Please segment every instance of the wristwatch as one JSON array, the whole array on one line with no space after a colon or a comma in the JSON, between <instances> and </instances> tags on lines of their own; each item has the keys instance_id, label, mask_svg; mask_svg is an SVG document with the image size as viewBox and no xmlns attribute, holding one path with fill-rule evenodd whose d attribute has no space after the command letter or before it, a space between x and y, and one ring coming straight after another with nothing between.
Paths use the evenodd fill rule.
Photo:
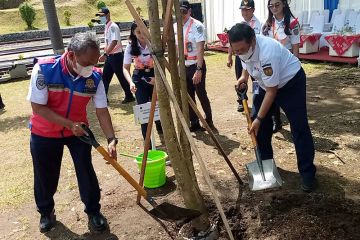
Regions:
<instances>
[{"instance_id":1,"label":"wristwatch","mask_svg":"<svg viewBox=\"0 0 360 240\"><path fill-rule=\"evenodd\" d=\"M109 144L113 141L115 140L115 144L118 144L118 138L114 136L115 137L111 137L107 139L108 144Z\"/></svg>"},{"instance_id":2,"label":"wristwatch","mask_svg":"<svg viewBox=\"0 0 360 240\"><path fill-rule=\"evenodd\" d=\"M200 66L196 66L196 71L201 71L202 69L202 67Z\"/></svg>"}]
</instances>

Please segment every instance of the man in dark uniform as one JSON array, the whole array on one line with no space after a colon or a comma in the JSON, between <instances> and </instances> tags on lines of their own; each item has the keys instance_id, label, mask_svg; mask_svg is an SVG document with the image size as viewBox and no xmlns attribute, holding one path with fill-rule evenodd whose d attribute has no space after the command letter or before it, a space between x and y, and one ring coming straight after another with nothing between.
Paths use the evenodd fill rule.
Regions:
<instances>
[{"instance_id":1,"label":"man in dark uniform","mask_svg":"<svg viewBox=\"0 0 360 240\"><path fill-rule=\"evenodd\" d=\"M5 104L4 104L0 93L0 110L3 110L5 108Z\"/></svg>"},{"instance_id":2,"label":"man in dark uniform","mask_svg":"<svg viewBox=\"0 0 360 240\"><path fill-rule=\"evenodd\" d=\"M123 71L123 49L121 41L120 29L117 24L111 21L109 9L105 7L101 9L101 11L96 15L100 16L101 23L105 24L105 29L104 33L105 39L105 43L104 54L98 60L102 62L105 61L103 72L103 80L105 88L106 94L107 96L110 83L114 74L115 73L125 94L125 99L121 102L124 104L129 102L136 101L132 93L131 93L129 84L124 76Z\"/></svg>"}]
</instances>

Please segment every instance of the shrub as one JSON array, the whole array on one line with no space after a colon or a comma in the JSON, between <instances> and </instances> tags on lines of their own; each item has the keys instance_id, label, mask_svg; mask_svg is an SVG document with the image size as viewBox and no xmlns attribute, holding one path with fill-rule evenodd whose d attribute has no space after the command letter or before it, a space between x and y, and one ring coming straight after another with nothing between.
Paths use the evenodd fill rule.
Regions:
<instances>
[{"instance_id":1,"label":"shrub","mask_svg":"<svg viewBox=\"0 0 360 240\"><path fill-rule=\"evenodd\" d=\"M97 1L98 0L86 0L87 3L91 5L95 5Z\"/></svg>"},{"instance_id":2,"label":"shrub","mask_svg":"<svg viewBox=\"0 0 360 240\"><path fill-rule=\"evenodd\" d=\"M106 7L106 3L103 1L101 0L97 2L97 9L102 9L100 8Z\"/></svg>"},{"instance_id":3,"label":"shrub","mask_svg":"<svg viewBox=\"0 0 360 240\"><path fill-rule=\"evenodd\" d=\"M87 24L90 29L92 29L94 27L94 23L90 21L91 22L87 22L89 23Z\"/></svg>"},{"instance_id":4,"label":"shrub","mask_svg":"<svg viewBox=\"0 0 360 240\"><path fill-rule=\"evenodd\" d=\"M70 21L71 15L72 15L70 11L66 10L65 10L63 14L64 14L65 23L68 27L69 26L71 25Z\"/></svg>"},{"instance_id":5,"label":"shrub","mask_svg":"<svg viewBox=\"0 0 360 240\"><path fill-rule=\"evenodd\" d=\"M26 2L24 2L19 6L19 10L21 17L25 22L27 25L27 29L34 29L33 24L34 21L36 16L36 12L34 8L30 3Z\"/></svg>"}]
</instances>

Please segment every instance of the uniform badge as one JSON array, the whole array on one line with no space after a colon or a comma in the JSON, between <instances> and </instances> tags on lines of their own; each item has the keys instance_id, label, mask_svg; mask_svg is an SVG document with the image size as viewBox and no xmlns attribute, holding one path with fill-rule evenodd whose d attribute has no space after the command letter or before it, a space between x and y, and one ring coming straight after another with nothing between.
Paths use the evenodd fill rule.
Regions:
<instances>
[{"instance_id":1,"label":"uniform badge","mask_svg":"<svg viewBox=\"0 0 360 240\"><path fill-rule=\"evenodd\" d=\"M197 32L200 34L203 34L203 27L202 26L198 26L197 28Z\"/></svg>"},{"instance_id":2,"label":"uniform badge","mask_svg":"<svg viewBox=\"0 0 360 240\"><path fill-rule=\"evenodd\" d=\"M37 78L36 81L36 85L37 89L41 90L45 88L46 86L44 76L43 74L39 73Z\"/></svg>"},{"instance_id":3,"label":"uniform badge","mask_svg":"<svg viewBox=\"0 0 360 240\"><path fill-rule=\"evenodd\" d=\"M96 88L95 83L93 79L87 79L85 83L85 88L84 92L89 93L96 93Z\"/></svg>"},{"instance_id":4,"label":"uniform badge","mask_svg":"<svg viewBox=\"0 0 360 240\"><path fill-rule=\"evenodd\" d=\"M273 70L271 66L271 64L267 64L263 66L262 66L264 74L267 76L272 76L273 74Z\"/></svg>"}]
</instances>

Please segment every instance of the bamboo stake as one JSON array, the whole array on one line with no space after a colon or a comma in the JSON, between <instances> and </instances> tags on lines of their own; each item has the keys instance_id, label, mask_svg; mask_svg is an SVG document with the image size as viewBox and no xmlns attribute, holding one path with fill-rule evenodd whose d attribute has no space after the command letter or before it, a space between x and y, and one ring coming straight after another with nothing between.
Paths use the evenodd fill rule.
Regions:
<instances>
[{"instance_id":1,"label":"bamboo stake","mask_svg":"<svg viewBox=\"0 0 360 240\"><path fill-rule=\"evenodd\" d=\"M223 209L211 179L209 173L201 156L197 148L194 140L191 134L190 130L186 121L176 100L176 98L166 78L166 76L162 68L159 60L155 54L153 54L153 58L156 66L160 74L162 82L164 83L166 90L173 104L176 113L182 125L186 135L188 139L194 154L200 166L200 168L211 191L216 205L218 209L226 230L231 240L234 240L234 237L231 231L231 229L227 220ZM139 25L141 21L140 18L134 8L132 6L133 11L129 8L130 11L136 21L139 21L138 24ZM152 49L151 44L147 37L148 47L152 53ZM129 0L126 0L126 4L129 6L131 4ZM143 34L147 36L145 32ZM142 31L142 28L139 29Z\"/></svg>"},{"instance_id":2,"label":"bamboo stake","mask_svg":"<svg viewBox=\"0 0 360 240\"><path fill-rule=\"evenodd\" d=\"M170 20L172 19L172 7L174 0L168 0L166 8L164 24L163 31L163 45L164 47L167 41L168 41L168 37L169 31L171 24Z\"/></svg>"}]
</instances>

